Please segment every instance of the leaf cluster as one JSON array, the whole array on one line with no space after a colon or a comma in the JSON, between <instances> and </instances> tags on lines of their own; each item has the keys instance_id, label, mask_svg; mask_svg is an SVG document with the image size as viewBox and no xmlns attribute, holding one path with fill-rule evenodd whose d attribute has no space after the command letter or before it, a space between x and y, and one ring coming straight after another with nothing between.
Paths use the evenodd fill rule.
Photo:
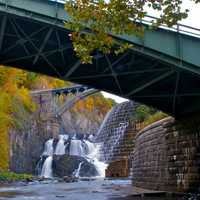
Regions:
<instances>
[{"instance_id":1,"label":"leaf cluster","mask_svg":"<svg viewBox=\"0 0 200 200\"><path fill-rule=\"evenodd\" d=\"M170 27L176 24L181 20L187 17L189 10L187 9L183 10L182 8L183 0L111 0L107 1L101 0L71 0L67 1L66 0L65 9L69 16L69 20L65 22L66 28L73 31L69 36L70 36L73 43L74 49L77 55L80 59L82 63L92 63L93 53L97 50L104 54L110 53L113 49L116 54L122 53L133 46L125 42L121 42L116 40L112 35L134 35L140 37L142 37L144 33L144 28L140 23L145 17L149 10L159 13L159 18L152 21L150 25L154 28L164 24ZM200 0L190 0L196 3L200 3Z\"/></svg>"}]
</instances>

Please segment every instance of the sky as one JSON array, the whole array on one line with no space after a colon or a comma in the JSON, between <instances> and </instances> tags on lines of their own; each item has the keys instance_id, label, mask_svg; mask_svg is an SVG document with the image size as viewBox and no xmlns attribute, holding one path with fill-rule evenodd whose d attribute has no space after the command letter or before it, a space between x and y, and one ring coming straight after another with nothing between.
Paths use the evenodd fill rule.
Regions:
<instances>
[{"instance_id":1,"label":"sky","mask_svg":"<svg viewBox=\"0 0 200 200\"><path fill-rule=\"evenodd\" d=\"M186 10L186 8L190 10L188 18L183 20L179 23L184 24L192 27L199 28L200 30L200 2L199 4L195 4L195 3L189 0L182 0L184 1L183 8L185 8ZM117 103L122 103L120 102L128 101L128 100L115 95L109 94L111 93L102 92L105 97L114 99ZM153 13L150 14L153 15Z\"/></svg>"}]
</instances>

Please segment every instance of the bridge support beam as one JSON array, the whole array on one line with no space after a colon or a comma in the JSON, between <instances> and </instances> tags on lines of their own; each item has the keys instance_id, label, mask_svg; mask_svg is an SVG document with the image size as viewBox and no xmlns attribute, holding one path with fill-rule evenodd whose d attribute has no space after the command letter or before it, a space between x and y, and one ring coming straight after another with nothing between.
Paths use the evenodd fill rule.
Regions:
<instances>
[{"instance_id":1,"label":"bridge support beam","mask_svg":"<svg viewBox=\"0 0 200 200\"><path fill-rule=\"evenodd\" d=\"M7 16L5 15L2 20L1 24L0 35L0 52L2 49L4 39L4 35L7 21Z\"/></svg>"}]
</instances>

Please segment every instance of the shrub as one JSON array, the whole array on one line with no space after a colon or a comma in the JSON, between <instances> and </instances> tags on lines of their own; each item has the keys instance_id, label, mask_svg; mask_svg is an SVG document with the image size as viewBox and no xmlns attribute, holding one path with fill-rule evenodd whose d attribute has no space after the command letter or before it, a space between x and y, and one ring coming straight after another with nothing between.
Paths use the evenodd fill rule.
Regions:
<instances>
[{"instance_id":1,"label":"shrub","mask_svg":"<svg viewBox=\"0 0 200 200\"><path fill-rule=\"evenodd\" d=\"M23 180L32 179L32 175L26 174L18 174L11 172L0 172L0 181L18 181L22 180L21 181Z\"/></svg>"}]
</instances>

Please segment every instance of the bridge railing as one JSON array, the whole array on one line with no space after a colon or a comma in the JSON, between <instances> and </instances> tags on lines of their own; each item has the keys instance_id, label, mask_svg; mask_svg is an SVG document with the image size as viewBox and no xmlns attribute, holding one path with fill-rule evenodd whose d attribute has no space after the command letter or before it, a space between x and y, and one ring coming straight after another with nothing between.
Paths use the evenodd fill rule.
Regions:
<instances>
[{"instance_id":1,"label":"bridge railing","mask_svg":"<svg viewBox=\"0 0 200 200\"><path fill-rule=\"evenodd\" d=\"M171 27L166 26L168 25L164 25L158 26L163 29L168 30L175 32L184 34L196 37L200 37L200 29L198 28L193 27L179 23L178 24ZM159 19L159 18L152 16L146 15L144 19L141 22L144 24L148 25L152 24L152 21L154 21L158 19Z\"/></svg>"},{"instance_id":2,"label":"bridge railing","mask_svg":"<svg viewBox=\"0 0 200 200\"><path fill-rule=\"evenodd\" d=\"M70 93L74 93L86 91L91 89L93 89L87 86L77 85L74 86L61 88L55 89L51 89L31 91L30 93L32 96L36 96L41 94L43 95L51 93L51 94L56 95L66 94Z\"/></svg>"},{"instance_id":3,"label":"bridge railing","mask_svg":"<svg viewBox=\"0 0 200 200\"><path fill-rule=\"evenodd\" d=\"M193 27L179 23L178 24L171 27L169 27L166 25L161 25L160 28L168 30L175 32L184 34L196 37L200 37L200 29L198 28ZM147 15L146 15L144 19L141 22L144 24L148 25L152 24L153 19L154 20L157 20L158 18L153 16ZM65 0L46 0L48 1L52 1L58 3L64 4L67 1Z\"/></svg>"},{"instance_id":4,"label":"bridge railing","mask_svg":"<svg viewBox=\"0 0 200 200\"><path fill-rule=\"evenodd\" d=\"M200 28L197 28L186 25L179 23L177 25L170 27L169 27L166 25L161 25L160 28L167 30L168 30L179 33L191 36L200 38ZM146 15L146 17L140 21L142 23L146 25L148 25L152 24L152 21L158 19L157 17ZM55 4L63 4L67 1L65 0L40 0L42 1L51 2L55 2ZM4 0L0 0L0 4L4 4L6 7L10 6L10 1ZM56 18L58 17L57 13L56 15L55 14ZM62 17L62 21L64 20ZM56 10L56 5L55 8Z\"/></svg>"}]
</instances>

